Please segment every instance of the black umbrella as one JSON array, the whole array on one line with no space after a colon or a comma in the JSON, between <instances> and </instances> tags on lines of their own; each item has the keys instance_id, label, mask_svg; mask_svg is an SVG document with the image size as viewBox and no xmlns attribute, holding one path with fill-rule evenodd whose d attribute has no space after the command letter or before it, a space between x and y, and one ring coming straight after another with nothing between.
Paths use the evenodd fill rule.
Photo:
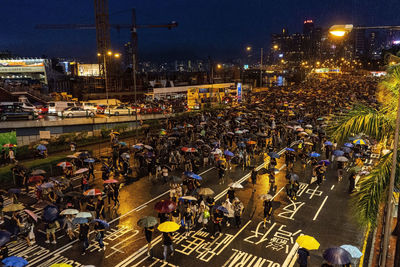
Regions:
<instances>
[{"instance_id":1,"label":"black umbrella","mask_svg":"<svg viewBox=\"0 0 400 267\"><path fill-rule=\"evenodd\" d=\"M43 220L47 222L51 222L55 221L58 217L59 215L59 211L57 207L52 205L49 205L45 207L43 213Z\"/></svg>"},{"instance_id":2,"label":"black umbrella","mask_svg":"<svg viewBox=\"0 0 400 267\"><path fill-rule=\"evenodd\" d=\"M82 193L75 191L72 191L65 193L65 196L74 197L81 197L82 195Z\"/></svg>"},{"instance_id":3,"label":"black umbrella","mask_svg":"<svg viewBox=\"0 0 400 267\"><path fill-rule=\"evenodd\" d=\"M10 241L11 235L8 231L2 230L0 230L0 247L1 247Z\"/></svg>"},{"instance_id":4,"label":"black umbrella","mask_svg":"<svg viewBox=\"0 0 400 267\"><path fill-rule=\"evenodd\" d=\"M352 258L350 253L345 250L345 249L338 247L332 247L334 248L329 248L323 252L323 258L327 261L332 264L339 265L344 265L350 263Z\"/></svg>"}]
</instances>

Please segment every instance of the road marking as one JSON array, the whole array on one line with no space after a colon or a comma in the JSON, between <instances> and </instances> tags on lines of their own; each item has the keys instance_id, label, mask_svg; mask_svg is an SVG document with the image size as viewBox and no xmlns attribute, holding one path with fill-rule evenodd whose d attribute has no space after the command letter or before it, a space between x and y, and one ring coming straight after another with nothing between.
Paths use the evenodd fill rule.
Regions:
<instances>
[{"instance_id":1,"label":"road marking","mask_svg":"<svg viewBox=\"0 0 400 267\"><path fill-rule=\"evenodd\" d=\"M217 253L218 256L233 240L246 228L251 221L250 219L236 234L232 237L230 241L225 244L226 245L221 248L223 249L220 249Z\"/></svg>"},{"instance_id":2,"label":"road marking","mask_svg":"<svg viewBox=\"0 0 400 267\"><path fill-rule=\"evenodd\" d=\"M328 198L328 196L326 196L320 207L315 215L313 219L313 221L315 221L319 214L325 203Z\"/></svg>"},{"instance_id":3,"label":"road marking","mask_svg":"<svg viewBox=\"0 0 400 267\"><path fill-rule=\"evenodd\" d=\"M282 187L272 198L271 200L272 200L286 187Z\"/></svg>"},{"instance_id":4,"label":"road marking","mask_svg":"<svg viewBox=\"0 0 400 267\"><path fill-rule=\"evenodd\" d=\"M333 190L335 186L336 185L332 185L331 188L331 190Z\"/></svg>"}]
</instances>

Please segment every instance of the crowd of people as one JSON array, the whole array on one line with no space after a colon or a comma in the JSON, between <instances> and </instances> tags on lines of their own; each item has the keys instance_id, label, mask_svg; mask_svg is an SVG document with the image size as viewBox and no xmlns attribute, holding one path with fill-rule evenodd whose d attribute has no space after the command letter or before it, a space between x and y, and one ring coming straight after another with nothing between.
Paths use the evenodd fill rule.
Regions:
<instances>
[{"instance_id":1,"label":"crowd of people","mask_svg":"<svg viewBox=\"0 0 400 267\"><path fill-rule=\"evenodd\" d=\"M155 185L165 183L169 185L169 199L163 201L170 203L170 209L156 211L160 225L169 220L183 226L182 230L187 237L191 230L200 227L209 232L212 239L223 231L222 227L241 227L245 204L234 193L241 185L229 180L229 175L237 168L250 170L254 194L260 175L268 175L268 187L260 203L264 210L264 227L273 214L272 195L276 192L275 177L279 150L286 147L284 154L286 167L286 195L295 201L300 181L323 183L328 166L336 166L338 183L346 176L344 169L352 167L349 177L349 194L355 189L356 179L366 159L370 157L372 144L365 137L365 144L339 144L334 140L330 140L326 130L332 114L344 112L356 101L376 105L375 94L376 80L358 76L356 83L352 77L344 77L311 79L299 85L282 88L272 88L266 92L248 95L245 103L220 110L206 111L168 119L155 132L147 128L136 144L129 148L119 137L119 133L113 131L110 136L111 154L95 160L88 154L78 154L68 162L58 164L63 170L62 177L50 178L46 174L28 170L20 166L15 167L24 182L18 185L34 187L38 200L58 209L57 220L44 220L47 238L45 243L56 243L55 229L64 228L69 239L79 238L83 245L82 254L86 253L91 226L95 229L100 248L105 249L102 239L106 230L104 222L117 213L119 192L124 183L135 177L148 177ZM24 216L26 221L22 222L21 212L16 209L6 227L16 236L22 235L30 245L34 242L36 220L31 216ZM230 188L220 204L215 202L213 190L202 185L202 177L196 174L204 167L217 167L219 184L226 184ZM163 236L164 260L167 260L168 248L173 253L173 233L164 232ZM152 236L156 226L144 228L150 256ZM101 177L103 184L101 190L95 180L94 169L97 164L101 165ZM85 220L81 220L77 213L68 214L65 210L74 210L89 213ZM79 191L70 181L78 176L81 182ZM265 161L265 167L258 171L253 167L259 161ZM301 164L303 172L296 174L294 164ZM14 204L18 204L18 188L13 192ZM75 237L74 228L79 227L79 236ZM6 244L0 248L5 251ZM353 166L360 166L356 171Z\"/></svg>"}]
</instances>

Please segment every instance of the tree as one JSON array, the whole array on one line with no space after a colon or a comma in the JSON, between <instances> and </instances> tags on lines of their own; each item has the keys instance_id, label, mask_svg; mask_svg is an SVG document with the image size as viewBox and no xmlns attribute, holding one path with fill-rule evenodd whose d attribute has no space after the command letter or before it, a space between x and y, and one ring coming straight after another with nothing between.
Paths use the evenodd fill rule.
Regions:
<instances>
[{"instance_id":1,"label":"tree","mask_svg":"<svg viewBox=\"0 0 400 267\"><path fill-rule=\"evenodd\" d=\"M339 142L343 141L351 135L363 133L380 142L384 142L393 140L397 109L397 100L399 96L400 88L400 65L396 65L388 69L388 74L386 78L379 83L377 94L378 105L375 107L369 107L361 105L356 105L348 112L337 115L334 120L330 129L333 138ZM355 208L360 222L365 225L376 226L379 207L385 199L389 183L392 159L392 152L390 152L380 158L379 162L370 174L364 177L359 182L361 190L354 194ZM397 220L395 235L397 235L396 254L395 265L400 262L400 220ZM395 186L400 185L400 152L398 150Z\"/></svg>"}]
</instances>

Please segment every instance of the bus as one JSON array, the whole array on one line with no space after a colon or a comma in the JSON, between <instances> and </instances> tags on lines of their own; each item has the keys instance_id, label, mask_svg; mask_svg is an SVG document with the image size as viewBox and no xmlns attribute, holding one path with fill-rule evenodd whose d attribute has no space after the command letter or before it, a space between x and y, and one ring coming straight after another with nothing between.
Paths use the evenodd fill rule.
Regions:
<instances>
[{"instance_id":1,"label":"bus","mask_svg":"<svg viewBox=\"0 0 400 267\"><path fill-rule=\"evenodd\" d=\"M187 92L187 100L188 108L192 110L196 110L204 108L206 106L214 106L212 105L223 103L224 98L229 94L226 92L227 88L221 87L211 87L203 88L199 87L195 87L193 88L189 88Z\"/></svg>"}]
</instances>

